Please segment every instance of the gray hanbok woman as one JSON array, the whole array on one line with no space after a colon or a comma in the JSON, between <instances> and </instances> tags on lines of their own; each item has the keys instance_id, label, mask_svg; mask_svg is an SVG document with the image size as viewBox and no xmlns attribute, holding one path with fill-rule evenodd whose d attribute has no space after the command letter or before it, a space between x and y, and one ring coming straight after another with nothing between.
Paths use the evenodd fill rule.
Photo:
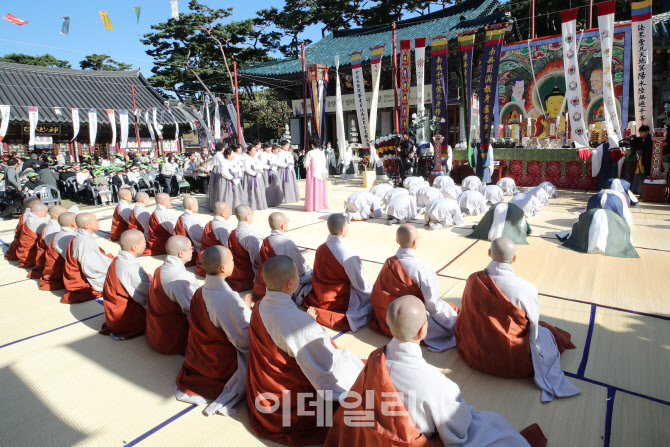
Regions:
<instances>
[{"instance_id":1,"label":"gray hanbok woman","mask_svg":"<svg viewBox=\"0 0 670 447\"><path fill-rule=\"evenodd\" d=\"M256 157L256 146L251 146L243 160L244 166L244 187L246 190L247 205L253 210L262 210L268 207L265 195L266 189L265 182L263 176L263 170L261 162Z\"/></svg>"},{"instance_id":2,"label":"gray hanbok woman","mask_svg":"<svg viewBox=\"0 0 670 447\"><path fill-rule=\"evenodd\" d=\"M225 159L223 153L223 144L217 144L215 154L212 158L212 170L210 174L210 179L206 199L206 205L209 210L213 211L215 202L223 200L223 189L225 180L222 174Z\"/></svg>"},{"instance_id":3,"label":"gray hanbok woman","mask_svg":"<svg viewBox=\"0 0 670 447\"><path fill-rule=\"evenodd\" d=\"M238 163L233 162L235 157L232 149L226 149L223 154L225 159L222 165L221 173L224 180L221 186L221 200L227 203L233 211L238 205L246 205L246 192L243 187L242 181L243 177L243 173Z\"/></svg>"},{"instance_id":4,"label":"gray hanbok woman","mask_svg":"<svg viewBox=\"0 0 670 447\"><path fill-rule=\"evenodd\" d=\"M292 155L288 150L288 145L284 145L286 149L280 150L277 156L277 162L279 178L283 193L283 203L294 203L300 201L300 193L298 188L296 175L294 165L294 159Z\"/></svg>"},{"instance_id":5,"label":"gray hanbok woman","mask_svg":"<svg viewBox=\"0 0 670 447\"><path fill-rule=\"evenodd\" d=\"M279 175L277 169L277 162L275 154L272 151L272 147L267 147L265 151L259 154L259 159L261 160L263 171L263 176L266 187L265 192L268 207L273 207L282 203L283 197L283 193L279 179Z\"/></svg>"}]
</instances>

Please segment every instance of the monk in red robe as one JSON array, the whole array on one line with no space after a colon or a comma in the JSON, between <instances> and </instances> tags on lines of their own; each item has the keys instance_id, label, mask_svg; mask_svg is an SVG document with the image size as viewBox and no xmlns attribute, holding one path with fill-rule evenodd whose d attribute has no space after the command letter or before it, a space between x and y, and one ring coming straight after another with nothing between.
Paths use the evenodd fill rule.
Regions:
<instances>
[{"instance_id":1,"label":"monk in red robe","mask_svg":"<svg viewBox=\"0 0 670 447\"><path fill-rule=\"evenodd\" d=\"M126 230L119 239L121 249L109 267L103 289L105 316L105 321L99 332L104 335L108 335L115 340L127 340L144 334L146 325L146 304L151 278L140 265L136 258L144 252L146 242L143 233L138 230Z\"/></svg>"},{"instance_id":2,"label":"monk in red robe","mask_svg":"<svg viewBox=\"0 0 670 447\"><path fill-rule=\"evenodd\" d=\"M540 310L537 288L515 275L510 265L516 261L516 246L511 239L503 237L494 240L488 253L492 260L485 270L472 274L467 280L461 304L461 309L455 327L458 355L469 365L475 369L498 376L513 378L533 376L536 383L542 390L542 401L550 401L557 397L566 397L579 393L578 389L566 379L560 367L560 353L567 348L575 348L568 333L539 320Z\"/></svg>"},{"instance_id":3,"label":"monk in red robe","mask_svg":"<svg viewBox=\"0 0 670 447\"><path fill-rule=\"evenodd\" d=\"M118 241L123 233L129 228L128 223L133 210L132 206L129 204L132 200L132 194L130 190L123 188L118 190L119 201L112 218L112 225L109 240L112 241Z\"/></svg>"},{"instance_id":4,"label":"monk in red robe","mask_svg":"<svg viewBox=\"0 0 670 447\"><path fill-rule=\"evenodd\" d=\"M232 252L234 259L235 268L231 276L226 280L233 290L239 292L251 291L253 288L254 280L258 270L261 243L260 238L251 228L250 226L253 221L254 214L251 208L245 205L241 205L235 208L235 214L238 220L238 226L231 233L228 239L228 247Z\"/></svg>"},{"instance_id":5,"label":"monk in red robe","mask_svg":"<svg viewBox=\"0 0 670 447\"><path fill-rule=\"evenodd\" d=\"M196 272L200 277L205 277L206 273L202 267L200 261L200 257L204 251L211 246L218 245L228 247L228 239L232 229L227 222L231 215L231 211L230 206L225 202L221 201L215 203L213 211L214 216L213 220L206 224L201 237L200 246L196 260Z\"/></svg>"},{"instance_id":6,"label":"monk in red robe","mask_svg":"<svg viewBox=\"0 0 670 447\"><path fill-rule=\"evenodd\" d=\"M65 288L63 279L65 260L70 243L76 232L77 228L75 220L77 215L70 212L66 212L59 215L58 222L61 229L51 240L46 251L45 262L39 286L40 290L48 290L50 291L61 290Z\"/></svg>"},{"instance_id":7,"label":"monk in red robe","mask_svg":"<svg viewBox=\"0 0 670 447\"><path fill-rule=\"evenodd\" d=\"M247 372L247 401L251 430L259 437L284 444L300 446L323 443L329 428L318 424L317 414L316 390L320 390L326 398L325 405L330 405L345 395L364 366L361 360L345 349L338 349L326 332L311 316L297 308L291 297L300 285L297 269L293 260L286 256L280 255L268 259L264 264L262 272L267 288L265 297L254 306L249 327L249 358ZM310 412L299 411L303 404Z\"/></svg>"},{"instance_id":8,"label":"monk in red robe","mask_svg":"<svg viewBox=\"0 0 670 447\"><path fill-rule=\"evenodd\" d=\"M436 368L424 361L420 343L428 334L427 311L421 299L410 295L397 298L389 306L385 318L394 337L389 344L372 352L364 368L344 401L348 403L340 407L333 416L333 423L325 443L326 447L406 446L468 446L545 447L547 441L536 423L519 434L500 414L488 411L476 411L463 400L459 387ZM346 423L354 415L356 423Z\"/></svg>"},{"instance_id":9,"label":"monk in red robe","mask_svg":"<svg viewBox=\"0 0 670 447\"><path fill-rule=\"evenodd\" d=\"M190 306L193 295L200 286L193 273L185 269L185 264L191 260L192 254L192 246L190 240L184 236L172 236L166 244L167 256L164 263L155 270L149 290L147 301L147 310L146 333L147 343L157 352L168 355L183 354L186 349L189 330L189 318Z\"/></svg>"},{"instance_id":10,"label":"monk in red robe","mask_svg":"<svg viewBox=\"0 0 670 447\"><path fill-rule=\"evenodd\" d=\"M303 307L314 310L318 323L338 331L349 330L356 331L361 327L367 324L372 310L370 302L370 293L373 287L365 283L362 260L354 252L344 245L343 239L348 235L349 224L345 216L341 214L332 214L328 217L327 226L330 234L325 243L318 247L315 258L312 279L312 291L304 298Z\"/></svg>"},{"instance_id":11,"label":"monk in red robe","mask_svg":"<svg viewBox=\"0 0 670 447\"><path fill-rule=\"evenodd\" d=\"M149 195L145 192L138 192L135 196L135 206L129 218L128 225L128 229L136 229L142 232L147 240L148 240L150 232L150 226L149 222L152 214L146 209L149 205L150 199ZM146 249L144 255L149 255Z\"/></svg>"},{"instance_id":12,"label":"monk in red robe","mask_svg":"<svg viewBox=\"0 0 670 447\"><path fill-rule=\"evenodd\" d=\"M5 260L12 261L17 261L16 251L19 245L21 234L23 229L23 225L26 217L30 211L30 207L32 203L40 200L36 197L29 197L23 200L23 204L25 211L20 215L15 231L14 239L13 240L4 256Z\"/></svg>"},{"instance_id":13,"label":"monk in red robe","mask_svg":"<svg viewBox=\"0 0 670 447\"><path fill-rule=\"evenodd\" d=\"M36 264L36 259L39 241L39 235L46 225L49 219L48 212L48 206L38 200L31 204L30 210L24 221L23 227L16 253L18 260L18 266L21 268L33 268Z\"/></svg>"},{"instance_id":14,"label":"monk in red robe","mask_svg":"<svg viewBox=\"0 0 670 447\"><path fill-rule=\"evenodd\" d=\"M169 195L165 193L158 193L156 196L156 208L152 214L149 223L149 237L147 241L147 248L151 256L166 254L165 245L167 241L174 233L177 217L168 211L171 205L171 199Z\"/></svg>"},{"instance_id":15,"label":"monk in red robe","mask_svg":"<svg viewBox=\"0 0 670 447\"><path fill-rule=\"evenodd\" d=\"M232 291L225 281L234 269L232 253L227 248L217 245L208 248L203 254L201 261L207 273L204 286L196 291L190 304L190 324L188 340L184 363L178 375L174 394L178 400L198 405L217 399L216 410L227 413L245 395L246 381L246 373L249 345L249 334L248 330L251 314L251 295L247 294L244 299L236 292Z\"/></svg>"},{"instance_id":16,"label":"monk in red robe","mask_svg":"<svg viewBox=\"0 0 670 447\"><path fill-rule=\"evenodd\" d=\"M60 303L68 304L79 303L101 297L108 269L112 261L113 256L105 254L95 241L93 235L99 228L99 223L96 216L91 213L79 213L75 219L78 229L75 236L70 242L65 258L63 273L63 281L67 290Z\"/></svg>"},{"instance_id":17,"label":"monk in red robe","mask_svg":"<svg viewBox=\"0 0 670 447\"><path fill-rule=\"evenodd\" d=\"M62 213L67 212L66 208L60 205L53 205L48 211L50 219L47 222L38 236L37 249L35 259L35 268L28 273L28 278L33 279L39 279L42 277L43 271L46 261L46 253L51 240L61 229L58 218Z\"/></svg>"},{"instance_id":18,"label":"monk in red robe","mask_svg":"<svg viewBox=\"0 0 670 447\"><path fill-rule=\"evenodd\" d=\"M190 267L196 265L197 260L202 238L203 228L198 221L195 216L198 212L199 206L197 199L192 196L186 196L183 201L184 213L178 217L174 230L174 234L188 237L193 246L193 256L191 260L185 267Z\"/></svg>"}]
</instances>

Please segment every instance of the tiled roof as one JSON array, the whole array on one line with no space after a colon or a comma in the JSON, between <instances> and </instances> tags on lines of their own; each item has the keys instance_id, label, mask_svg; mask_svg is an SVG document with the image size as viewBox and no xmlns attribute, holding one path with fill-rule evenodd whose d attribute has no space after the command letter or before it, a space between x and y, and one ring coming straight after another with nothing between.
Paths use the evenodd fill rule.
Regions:
<instances>
[{"instance_id":1,"label":"tiled roof","mask_svg":"<svg viewBox=\"0 0 670 447\"><path fill-rule=\"evenodd\" d=\"M666 40L670 39L670 11L665 13L659 14L652 17L653 29L653 37L656 41L656 39Z\"/></svg>"},{"instance_id":2,"label":"tiled roof","mask_svg":"<svg viewBox=\"0 0 670 447\"><path fill-rule=\"evenodd\" d=\"M456 39L455 31L460 32L503 21L504 14L496 11L499 5L498 0L467 0L457 5L428 14L396 23L398 47L400 40L411 39L413 47L415 38L429 37L452 32L450 39ZM391 23L377 26L347 30L337 31L306 48L306 59L308 64L324 64L330 66L334 66L334 56L339 55L341 65L349 65L347 53L363 50L362 60L370 60L369 47L386 44L384 54L385 58L392 54L393 40ZM284 76L302 72L300 57L247 65L240 68L240 72L250 75L263 76Z\"/></svg>"},{"instance_id":3,"label":"tiled roof","mask_svg":"<svg viewBox=\"0 0 670 447\"><path fill-rule=\"evenodd\" d=\"M39 122L72 123L71 108L79 108L80 122L88 123L87 109L97 109L97 121L102 124L110 124L105 109L126 110L132 115L133 105L131 85L135 86L136 105L138 109L143 110L156 107L159 111L165 108L163 99L151 86L139 70L131 71L98 71L65 69L0 62L0 104L11 106L11 121L28 121L28 106L35 106L39 108ZM194 119L181 109L172 108L177 122L186 123ZM167 113L162 123L173 124L171 117ZM57 107L61 108L61 115L54 113ZM115 117L118 123L118 111Z\"/></svg>"}]
</instances>

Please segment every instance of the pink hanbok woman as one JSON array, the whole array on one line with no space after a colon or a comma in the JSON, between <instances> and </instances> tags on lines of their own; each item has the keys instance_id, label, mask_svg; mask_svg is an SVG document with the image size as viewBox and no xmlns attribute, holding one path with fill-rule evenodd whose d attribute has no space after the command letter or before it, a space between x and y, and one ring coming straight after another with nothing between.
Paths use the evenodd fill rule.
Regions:
<instances>
[{"instance_id":1,"label":"pink hanbok woman","mask_svg":"<svg viewBox=\"0 0 670 447\"><path fill-rule=\"evenodd\" d=\"M306 178L305 211L316 211L328 209L327 196L327 181L328 173L325 154L323 150L319 148L320 144L320 140L313 140L311 144L312 148L305 157L304 163L307 173Z\"/></svg>"}]
</instances>

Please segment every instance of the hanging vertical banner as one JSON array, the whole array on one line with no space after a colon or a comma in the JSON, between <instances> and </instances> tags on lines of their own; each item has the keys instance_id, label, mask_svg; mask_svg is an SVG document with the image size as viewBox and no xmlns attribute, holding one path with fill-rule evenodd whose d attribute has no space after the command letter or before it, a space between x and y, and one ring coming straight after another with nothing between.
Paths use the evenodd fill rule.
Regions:
<instances>
[{"instance_id":1,"label":"hanging vertical banner","mask_svg":"<svg viewBox=\"0 0 670 447\"><path fill-rule=\"evenodd\" d=\"M205 108L204 112L206 113L207 123L207 127L211 135L212 131L210 113L209 109L210 99L207 95L204 99L205 103Z\"/></svg>"},{"instance_id":2,"label":"hanging vertical banner","mask_svg":"<svg viewBox=\"0 0 670 447\"><path fill-rule=\"evenodd\" d=\"M158 124L157 119L157 110L154 106L152 113L153 122L153 126L159 139L163 139L163 136Z\"/></svg>"},{"instance_id":3,"label":"hanging vertical banner","mask_svg":"<svg viewBox=\"0 0 670 447\"><path fill-rule=\"evenodd\" d=\"M232 124L233 133L235 141L240 140L242 145L246 145L243 133L242 131L242 135L238 135L238 115L236 107L230 99L226 99L225 104L228 111L228 115L230 116ZM242 119L241 110L240 113L240 121L243 121ZM242 128L242 123L240 122L239 126Z\"/></svg>"},{"instance_id":4,"label":"hanging vertical banner","mask_svg":"<svg viewBox=\"0 0 670 447\"><path fill-rule=\"evenodd\" d=\"M576 19L578 8L561 12L563 47L563 56L565 79L567 90L566 101L568 105L570 124L572 131L572 138L580 158L585 161L591 156L583 114L584 112L581 79L579 73L578 54L576 46Z\"/></svg>"},{"instance_id":5,"label":"hanging vertical banner","mask_svg":"<svg viewBox=\"0 0 670 447\"><path fill-rule=\"evenodd\" d=\"M65 35L69 35L70 16L63 16L63 21L64 19L61 29L60 34Z\"/></svg>"},{"instance_id":6,"label":"hanging vertical banner","mask_svg":"<svg viewBox=\"0 0 670 447\"><path fill-rule=\"evenodd\" d=\"M498 100L497 89L498 70L505 29L501 28L502 29L490 30L486 32L482 62L480 83L479 88L479 114L481 155L485 163L487 158L491 132L494 127L494 114L495 104Z\"/></svg>"},{"instance_id":7,"label":"hanging vertical banner","mask_svg":"<svg viewBox=\"0 0 670 447\"><path fill-rule=\"evenodd\" d=\"M171 110L169 107L168 112L171 116L175 124L175 140L178 140L179 138L179 125L173 113L172 108Z\"/></svg>"},{"instance_id":8,"label":"hanging vertical banner","mask_svg":"<svg viewBox=\"0 0 670 447\"><path fill-rule=\"evenodd\" d=\"M202 114L198 112L197 108L193 105L190 105L191 109L198 119L198 121L194 123L197 131L198 135L199 142L201 149L207 148L210 149L216 147L212 136L207 127L204 126L204 120Z\"/></svg>"},{"instance_id":9,"label":"hanging vertical banner","mask_svg":"<svg viewBox=\"0 0 670 447\"><path fill-rule=\"evenodd\" d=\"M646 125L654 129L654 119L652 111L652 18L652 4L651 0L631 3L632 25L632 57L635 105L636 126Z\"/></svg>"},{"instance_id":10,"label":"hanging vertical banner","mask_svg":"<svg viewBox=\"0 0 670 447\"><path fill-rule=\"evenodd\" d=\"M465 113L465 133L468 146L468 160L471 166L475 166L474 153L471 144L471 130L472 108L472 66L475 35L472 34L458 36L459 51L461 62L461 76L463 87L463 105Z\"/></svg>"},{"instance_id":11,"label":"hanging vertical banner","mask_svg":"<svg viewBox=\"0 0 670 447\"><path fill-rule=\"evenodd\" d=\"M70 143L74 142L78 135L80 128L80 122L78 108L72 108L72 117L73 135L72 140L71 138Z\"/></svg>"},{"instance_id":12,"label":"hanging vertical banner","mask_svg":"<svg viewBox=\"0 0 670 447\"><path fill-rule=\"evenodd\" d=\"M89 132L90 147L89 151L92 151L94 149L97 133L97 113L95 109L88 109Z\"/></svg>"},{"instance_id":13,"label":"hanging vertical banner","mask_svg":"<svg viewBox=\"0 0 670 447\"><path fill-rule=\"evenodd\" d=\"M615 1L597 3L598 22L601 44L601 55L603 66L603 84L604 122L610 147L610 154L619 147L619 142L622 138L621 127L615 103L616 99L614 91L612 68L613 38L614 28L614 17ZM620 156L619 163L619 170L623 164L623 151L617 151L616 157Z\"/></svg>"},{"instance_id":14,"label":"hanging vertical banner","mask_svg":"<svg viewBox=\"0 0 670 447\"><path fill-rule=\"evenodd\" d=\"M437 36L432 40L431 53L431 76L433 101L432 99L433 113L434 117L439 118L439 126L435 133L446 137L448 132L448 125L447 121L448 117L447 103L448 93L447 89L448 83L448 36Z\"/></svg>"},{"instance_id":15,"label":"hanging vertical banner","mask_svg":"<svg viewBox=\"0 0 670 447\"><path fill-rule=\"evenodd\" d=\"M214 107L214 138L217 143L221 140L221 117L219 107L219 102L217 97L213 97Z\"/></svg>"},{"instance_id":16,"label":"hanging vertical banner","mask_svg":"<svg viewBox=\"0 0 670 447\"><path fill-rule=\"evenodd\" d=\"M370 131L369 140L376 140L377 120L377 111L380 85L381 67L381 62L384 49L383 44L370 49L371 53L372 88L373 90L370 108L369 133Z\"/></svg>"},{"instance_id":17,"label":"hanging vertical banner","mask_svg":"<svg viewBox=\"0 0 670 447\"><path fill-rule=\"evenodd\" d=\"M129 125L128 114L126 110L118 110L119 117L120 133L120 147L121 151L126 152L128 145L128 135Z\"/></svg>"},{"instance_id":18,"label":"hanging vertical banner","mask_svg":"<svg viewBox=\"0 0 670 447\"><path fill-rule=\"evenodd\" d=\"M156 140L156 138L151 121L150 115L149 114L150 110L148 110L144 112L144 119L149 131L151 138L152 141Z\"/></svg>"},{"instance_id":19,"label":"hanging vertical banner","mask_svg":"<svg viewBox=\"0 0 670 447\"><path fill-rule=\"evenodd\" d=\"M107 11L99 11L100 16L107 31L109 31L113 30L113 27L109 19Z\"/></svg>"},{"instance_id":20,"label":"hanging vertical banner","mask_svg":"<svg viewBox=\"0 0 670 447\"><path fill-rule=\"evenodd\" d=\"M141 6L137 5L133 6L136 16L137 20L137 24L139 24L140 17L141 11Z\"/></svg>"},{"instance_id":21,"label":"hanging vertical banner","mask_svg":"<svg viewBox=\"0 0 670 447\"><path fill-rule=\"evenodd\" d=\"M312 70L316 70L309 85L310 91L310 101L312 113L313 124L313 128L318 138L324 143L325 141L325 112L328 80L327 77L327 69L317 67ZM325 76L321 75L325 72Z\"/></svg>"},{"instance_id":22,"label":"hanging vertical banner","mask_svg":"<svg viewBox=\"0 0 670 447\"><path fill-rule=\"evenodd\" d=\"M0 129L0 143L4 138L7 131L10 118L10 105L0 105L0 118L1 122Z\"/></svg>"},{"instance_id":23,"label":"hanging vertical banner","mask_svg":"<svg viewBox=\"0 0 670 447\"><path fill-rule=\"evenodd\" d=\"M425 108L424 101L424 83L425 61L425 46L426 38L417 38L415 41L415 63L416 67L417 91L417 115L420 116L424 113ZM419 129L417 137L417 142L425 139L424 129Z\"/></svg>"},{"instance_id":24,"label":"hanging vertical banner","mask_svg":"<svg viewBox=\"0 0 670 447\"><path fill-rule=\"evenodd\" d=\"M115 119L114 110L110 109L106 109L106 111L111 129L112 131L112 139L110 144L110 148L115 147L116 145L117 134L116 131L116 123Z\"/></svg>"},{"instance_id":25,"label":"hanging vertical banner","mask_svg":"<svg viewBox=\"0 0 670 447\"><path fill-rule=\"evenodd\" d=\"M336 133L338 150L340 154L344 153L345 147L346 147L345 142L346 137L343 110L341 90L339 74L339 55L335 55L336 77L336 102L335 106L336 118Z\"/></svg>"},{"instance_id":26,"label":"hanging vertical banner","mask_svg":"<svg viewBox=\"0 0 670 447\"><path fill-rule=\"evenodd\" d=\"M28 146L29 144L30 149L33 149L35 144L35 134L36 128L38 121L38 107L28 107L29 117L29 126L30 124L29 133L29 141Z\"/></svg>"},{"instance_id":27,"label":"hanging vertical banner","mask_svg":"<svg viewBox=\"0 0 670 447\"><path fill-rule=\"evenodd\" d=\"M178 5L178 0L170 0L171 8L171 15L173 19L177 19L179 18Z\"/></svg>"},{"instance_id":28,"label":"hanging vertical banner","mask_svg":"<svg viewBox=\"0 0 670 447\"><path fill-rule=\"evenodd\" d=\"M29 23L29 21L21 19L13 15L8 13L2 18L16 25L20 26Z\"/></svg>"},{"instance_id":29,"label":"hanging vertical banner","mask_svg":"<svg viewBox=\"0 0 670 447\"><path fill-rule=\"evenodd\" d=\"M361 58L362 52L359 51L348 54L351 56L352 74L354 89L354 101L355 101L361 141L364 148L368 147L370 141L369 136L368 115L365 88L362 70L362 63Z\"/></svg>"},{"instance_id":30,"label":"hanging vertical banner","mask_svg":"<svg viewBox=\"0 0 670 447\"><path fill-rule=\"evenodd\" d=\"M411 70L410 66L411 52L411 40L401 40L400 44L401 50L400 54L401 62L401 84L400 88L401 92L400 109L401 107L400 127L402 132L409 130L409 100L410 90Z\"/></svg>"}]
</instances>

